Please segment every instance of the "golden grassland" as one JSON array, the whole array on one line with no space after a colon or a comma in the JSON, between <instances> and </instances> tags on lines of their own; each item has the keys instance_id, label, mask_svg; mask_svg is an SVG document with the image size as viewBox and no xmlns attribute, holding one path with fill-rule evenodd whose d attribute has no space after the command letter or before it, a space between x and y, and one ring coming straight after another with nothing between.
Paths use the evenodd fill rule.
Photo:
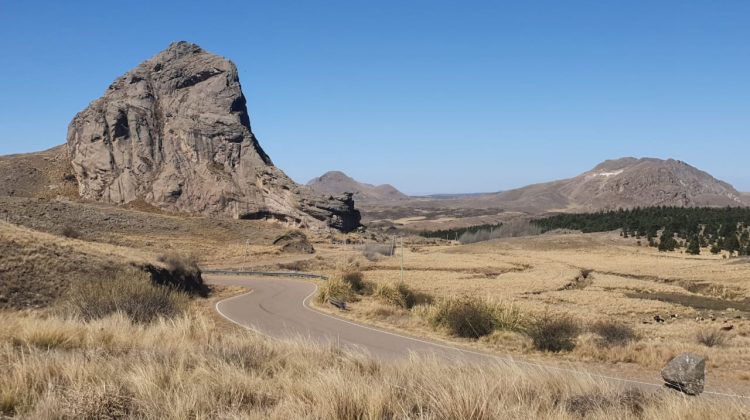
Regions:
<instances>
[{"instance_id":1,"label":"golden grassland","mask_svg":"<svg viewBox=\"0 0 750 420\"><path fill-rule=\"evenodd\" d=\"M615 388L609 383L581 376L574 377L512 365L454 365L424 358L384 364L362 355L301 340L275 341L218 321L204 302L196 302L186 315L147 324L135 324L119 313L90 323L75 319L63 319L46 314L9 312L0 313L0 404L0 415L34 418L152 418L176 419L241 418L315 419L392 418L460 419L531 418L570 419L587 415L591 418L688 419L719 418L746 418L750 407L741 401L710 398L686 398L665 389L653 393Z\"/></svg>"},{"instance_id":2,"label":"golden grassland","mask_svg":"<svg viewBox=\"0 0 750 420\"><path fill-rule=\"evenodd\" d=\"M547 312L571 316L585 326L601 321L621 323L633 328L638 338L620 345L605 345L595 334L583 332L572 351L550 354L535 350L527 336L517 332L501 330L477 340L460 339L433 327L419 314L423 312L419 307L409 310L388 305L371 296L361 296L344 312L319 304L320 309L387 328L496 353L517 355L538 360L594 363L595 369L658 380L658 371L674 356L686 350L708 356L708 385L750 395L750 313L736 309L746 307L750 295L750 262L710 255L692 256L679 253L660 253L653 248L637 246L635 240L622 239L615 233L550 235L500 240L469 245L423 246L416 242L406 247L404 281L410 288L438 299L460 296L473 296L511 305L532 320ZM379 285L399 283L401 257L382 257L374 262L362 258L356 249L340 247L319 250L329 260L338 262L338 269L361 269L365 281ZM700 343L696 335L709 332L720 334L725 341L712 348ZM577 281L583 270L592 270L586 281ZM321 266L330 275L336 275L337 270ZM663 323L653 320L656 315L667 320ZM646 297L665 297L658 301Z\"/></svg>"},{"instance_id":3,"label":"golden grassland","mask_svg":"<svg viewBox=\"0 0 750 420\"><path fill-rule=\"evenodd\" d=\"M51 309L0 312L0 367L0 407L0 415L34 418L472 418L578 418L587 413L593 418L747 418L750 409L739 400L687 399L669 391L650 395L624 391L585 376L574 377L510 365L456 366L425 359L382 364L364 356L300 340L277 342L231 326L216 317L208 300L193 298L189 311L151 323L134 323L121 313L89 321ZM498 331L477 340L459 339L432 327L423 317L429 308L419 304L410 310L382 302L384 294L360 297L345 313L322 305L318 308L387 328L480 350L581 367L594 372L658 380L658 370L675 354L689 350L708 356L708 388L748 394L750 355L750 328L746 312L695 308L682 304L633 297L631 293L712 299L740 304L748 297L750 265L742 260L708 256L690 257L678 253L662 254L611 234L570 234L520 238L469 245L427 245L430 241L415 240L406 247L404 280L409 288L437 299L469 295L512 306L530 320L546 312L568 314L585 324L614 319L635 329L638 339L622 345L605 345L592 333L581 334L573 351L550 354L535 350L528 337L517 331ZM235 233L230 223L214 228L209 221L194 219L172 233L172 220L181 227L177 216L160 216L155 228L86 233L97 243L55 236L0 222L0 281L16 290L31 290L29 307L49 305L49 299L34 303L35 293L60 295L65 284L115 275L122 281L146 281L135 268L146 264L164 266L155 255L169 249L198 254L206 267L298 269L332 275L353 268L363 271L364 281L382 286L395 284L400 278L400 257L383 257L369 262L356 247L331 244L329 237L317 238L315 256L284 254L268 240L284 229L252 223ZM710 348L698 342L696 334L732 324L720 345ZM586 282L577 281L582 269L593 270ZM652 321L657 313L668 320L664 324ZM249 241L245 237L256 231L263 233Z\"/></svg>"}]
</instances>

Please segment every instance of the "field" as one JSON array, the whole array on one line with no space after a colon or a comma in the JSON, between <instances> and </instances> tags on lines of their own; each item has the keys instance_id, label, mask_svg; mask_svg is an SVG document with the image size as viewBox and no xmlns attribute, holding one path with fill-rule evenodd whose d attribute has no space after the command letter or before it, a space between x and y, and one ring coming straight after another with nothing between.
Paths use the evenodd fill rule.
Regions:
<instances>
[{"instance_id":1,"label":"field","mask_svg":"<svg viewBox=\"0 0 750 420\"><path fill-rule=\"evenodd\" d=\"M450 366L428 358L385 363L337 348L323 347L302 340L274 341L228 324L212 311L216 300L242 291L233 289L212 289L207 297L163 297L176 308L145 320L127 312L70 314L66 300L71 287L104 279L119 282L120 286L159 280L153 273L171 269L163 254L178 251L199 258L201 266L318 272L337 278L344 273L360 272L367 287L396 284L400 278L401 255L377 255L386 236L375 232L345 235L310 235L316 254L284 253L271 241L288 230L279 225L163 214L150 208L120 208L84 203L3 197L8 223L0 222L2 292L5 309L0 309L0 362L7 367L0 375L0 415L27 418L387 418L581 418L743 418L750 409L740 400L686 399L671 391L643 392L639 389L625 389L582 375L572 375L510 363ZM613 320L631 327L637 336L623 344L605 343L585 327L572 349L556 353L539 351L523 328L498 329L478 339L457 337L425 319L430 307L423 301L408 309L394 305L383 290L353 298L346 313L319 302L318 309L389 329L508 357L658 383L658 370L675 354L688 350L708 356L708 388L731 393L749 394L750 335L747 280L750 265L745 259L658 252L612 233L600 234L560 234L498 240L467 245L416 237L406 238L404 253L404 285L436 304L449 297L476 297L512 308L520 326L546 315L568 315L583 326ZM719 331L712 348L698 341L698 334ZM129 287L118 287L114 298L128 300ZM152 298L153 289L135 288L136 292ZM656 314L667 321L656 323Z\"/></svg>"},{"instance_id":2,"label":"field","mask_svg":"<svg viewBox=\"0 0 750 420\"><path fill-rule=\"evenodd\" d=\"M546 235L490 241L469 245L428 245L417 239L406 245L404 255L404 283L412 289L438 300L458 296L485 298L514 308L528 320L538 319L546 313L558 316L568 316L584 327L601 322L623 324L635 331L635 338L619 345L607 345L595 334L585 332L579 336L574 350L554 354L536 351L527 335L512 331L496 331L477 340L457 338L428 324L420 313L420 306L409 310L384 303L375 296L361 296L351 303L349 312L339 312L321 305L322 309L385 327L501 354L509 354L553 362L585 363L605 371L657 381L659 369L673 356L683 351L691 351L708 356L708 383L716 387L746 394L750 391L750 351L750 298L750 263L747 259L705 255L691 256L677 252L661 253L652 248L636 245L635 239L623 239L616 233ZM400 249L395 257L380 257L376 262L363 259L359 250L339 248L322 249L320 254L339 261L336 267L360 270L366 281L382 286L400 282ZM699 342L698 334L716 334L721 342L711 347ZM334 277L337 271L329 269L328 273Z\"/></svg>"}]
</instances>

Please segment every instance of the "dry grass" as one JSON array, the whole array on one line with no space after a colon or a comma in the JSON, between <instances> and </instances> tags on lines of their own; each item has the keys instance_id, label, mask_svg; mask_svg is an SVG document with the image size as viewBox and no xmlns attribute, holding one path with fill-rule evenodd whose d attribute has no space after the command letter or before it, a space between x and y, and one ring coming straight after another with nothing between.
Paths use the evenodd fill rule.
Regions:
<instances>
[{"instance_id":1,"label":"dry grass","mask_svg":"<svg viewBox=\"0 0 750 420\"><path fill-rule=\"evenodd\" d=\"M729 340L729 335L725 332L717 328L708 328L699 330L696 334L696 341L701 344L708 347L722 347L726 345Z\"/></svg>"},{"instance_id":2,"label":"dry grass","mask_svg":"<svg viewBox=\"0 0 750 420\"><path fill-rule=\"evenodd\" d=\"M435 304L420 308L418 312L435 328L444 329L450 334L460 337L471 338L478 338L488 335L496 330L520 331L524 329L522 316L515 306L500 303L487 299L466 296L457 298L446 298L439 301Z\"/></svg>"},{"instance_id":3,"label":"dry grass","mask_svg":"<svg viewBox=\"0 0 750 420\"><path fill-rule=\"evenodd\" d=\"M606 345L624 345L637 339L637 336L633 328L620 322L601 320L592 324L588 329L600 337Z\"/></svg>"},{"instance_id":4,"label":"dry grass","mask_svg":"<svg viewBox=\"0 0 750 420\"><path fill-rule=\"evenodd\" d=\"M58 303L59 298L67 295L72 287L82 287L116 279L122 280L111 283L114 288L128 281L144 284L151 282L160 283L192 293L205 294L206 290L200 271L194 262L180 257L168 257L159 262L147 253L135 249L88 242L42 233L0 222L0 304L0 308L46 307Z\"/></svg>"},{"instance_id":5,"label":"dry grass","mask_svg":"<svg viewBox=\"0 0 750 420\"><path fill-rule=\"evenodd\" d=\"M527 333L532 340L534 345L538 350L554 352L569 351L575 347L577 339L581 332L581 328L578 322L569 316L565 315L553 314L547 312L530 324Z\"/></svg>"},{"instance_id":6,"label":"dry grass","mask_svg":"<svg viewBox=\"0 0 750 420\"><path fill-rule=\"evenodd\" d=\"M535 351L530 342L521 338L494 340L494 333L479 341L463 340L439 330L408 311L387 315L384 308L369 302L368 296L350 307L347 316L409 333L457 343L481 350L544 358L550 361L596 362L626 374L651 375L681 351L691 351L707 355L711 361L708 373L710 383L749 394L748 381L742 375L750 361L750 313L740 306L744 299L750 298L750 265L741 259L725 260L708 254L695 257L678 253L660 253L653 248L636 246L634 242L609 233L595 234L574 233L499 240L470 245L431 245L407 240L404 258L405 264L404 282L413 290L433 296L435 300L464 295L481 296L500 301L512 301L521 313L531 317L550 311L569 314L585 325L616 322L617 326L632 330L634 337L624 342L615 337L620 334L613 328L581 334L573 351L551 354ZM400 277L399 260L385 258L374 262L363 261L361 268L367 281L377 286L394 284ZM720 347L707 347L698 343L695 337L699 329L733 325L732 339ZM331 261L349 258L357 254L342 247L318 247L320 254ZM708 299L707 304L720 305L714 309L692 307L694 302L702 303L701 299ZM656 315L667 320L663 324L654 321ZM677 300L672 301L651 299L662 296ZM573 287L568 287L572 279L579 279Z\"/></svg>"},{"instance_id":7,"label":"dry grass","mask_svg":"<svg viewBox=\"0 0 750 420\"><path fill-rule=\"evenodd\" d=\"M432 297L423 293L416 292L404 283L398 282L394 284L381 284L377 285L372 295L381 302L390 305L405 309L410 309L419 304L428 304L432 302Z\"/></svg>"},{"instance_id":8,"label":"dry grass","mask_svg":"<svg viewBox=\"0 0 750 420\"><path fill-rule=\"evenodd\" d=\"M98 319L103 318L117 312L121 312L134 322L141 323L149 323L161 317L169 318L177 316L184 311L187 306L189 299L186 294L166 286L154 284L150 281L135 280L131 277L121 274L117 277L74 283L66 297L65 305L71 315L80 317L86 320Z\"/></svg>"},{"instance_id":9,"label":"dry grass","mask_svg":"<svg viewBox=\"0 0 750 420\"><path fill-rule=\"evenodd\" d=\"M196 312L171 320L161 320L148 325L136 324L119 314L91 322L6 313L0 315L0 409L0 415L28 418L151 418L178 419L191 418L352 419L356 418L511 419L544 418L554 419L593 418L639 418L650 419L707 418L738 419L746 415L749 407L736 400L726 401L707 398L687 399L665 390L650 395L615 389L608 383L514 366L496 365L456 365L425 359L383 364L349 351L302 341L270 341L241 330L222 331L209 317Z\"/></svg>"}]
</instances>

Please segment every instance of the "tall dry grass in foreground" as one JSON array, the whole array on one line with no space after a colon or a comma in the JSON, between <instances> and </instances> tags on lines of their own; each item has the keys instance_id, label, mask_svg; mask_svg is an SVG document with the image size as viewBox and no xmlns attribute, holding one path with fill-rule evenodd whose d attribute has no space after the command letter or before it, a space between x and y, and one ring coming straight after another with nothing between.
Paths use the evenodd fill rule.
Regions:
<instances>
[{"instance_id":1,"label":"tall dry grass in foreground","mask_svg":"<svg viewBox=\"0 0 750 420\"><path fill-rule=\"evenodd\" d=\"M631 418L660 419L747 418L750 408L737 401L706 398L684 398L670 391L660 391L653 395L632 391L626 392L589 379L499 365L470 366L427 360L382 363L335 348L315 345L303 340L279 342L237 329L222 331L208 315L190 313L171 320L161 319L149 324L136 324L120 313L88 322L2 312L0 322L0 415L28 418L275 418L280 419L433 418L437 419L552 418Z\"/></svg>"}]
</instances>

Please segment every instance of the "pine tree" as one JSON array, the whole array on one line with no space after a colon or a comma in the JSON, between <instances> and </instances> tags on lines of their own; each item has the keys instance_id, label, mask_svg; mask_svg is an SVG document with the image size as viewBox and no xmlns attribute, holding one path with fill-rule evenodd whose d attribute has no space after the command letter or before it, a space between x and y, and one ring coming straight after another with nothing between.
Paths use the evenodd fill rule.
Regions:
<instances>
[{"instance_id":1,"label":"pine tree","mask_svg":"<svg viewBox=\"0 0 750 420\"><path fill-rule=\"evenodd\" d=\"M699 255L700 253L700 245L699 240L697 236L694 236L690 241L687 248L687 253L693 255Z\"/></svg>"}]
</instances>

